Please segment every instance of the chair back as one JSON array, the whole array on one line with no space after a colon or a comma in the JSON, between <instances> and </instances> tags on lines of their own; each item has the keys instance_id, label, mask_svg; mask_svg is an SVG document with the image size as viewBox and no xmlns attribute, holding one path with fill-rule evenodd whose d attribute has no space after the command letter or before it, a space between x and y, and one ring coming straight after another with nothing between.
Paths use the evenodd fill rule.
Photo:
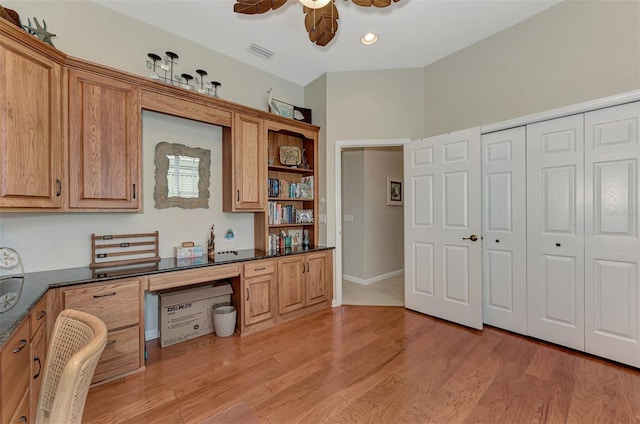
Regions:
<instances>
[{"instance_id":1,"label":"chair back","mask_svg":"<svg viewBox=\"0 0 640 424\"><path fill-rule=\"evenodd\" d=\"M103 321L93 315L75 310L68 309L61 312L55 322L45 364L42 386L36 414L36 423L53 423L80 424L89 387L96 367L107 341L107 329Z\"/></svg>"}]
</instances>

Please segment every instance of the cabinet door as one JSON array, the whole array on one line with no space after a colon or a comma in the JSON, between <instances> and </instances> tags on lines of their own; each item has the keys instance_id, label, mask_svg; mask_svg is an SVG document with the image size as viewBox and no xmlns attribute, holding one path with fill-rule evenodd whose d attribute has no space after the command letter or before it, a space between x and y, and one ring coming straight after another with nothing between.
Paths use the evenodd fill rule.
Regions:
<instances>
[{"instance_id":1,"label":"cabinet door","mask_svg":"<svg viewBox=\"0 0 640 424\"><path fill-rule=\"evenodd\" d=\"M141 142L140 125L139 89L132 85L97 75L71 69L69 73L69 179L70 191L69 204L70 208L104 209L138 209L140 204L140 146Z\"/></svg>"},{"instance_id":2,"label":"cabinet door","mask_svg":"<svg viewBox=\"0 0 640 424\"><path fill-rule=\"evenodd\" d=\"M44 367L46 360L47 347L46 336L46 330L45 326L41 326L36 333L34 338L31 341L32 362L31 367L31 373L32 377L30 385L31 401L30 409L32 418L36 416L36 410L40 394L44 371Z\"/></svg>"},{"instance_id":3,"label":"cabinet door","mask_svg":"<svg viewBox=\"0 0 640 424\"><path fill-rule=\"evenodd\" d=\"M583 149L584 143L582 114L528 125L527 130L527 292L528 335L579 350L584 350L584 254Z\"/></svg>"},{"instance_id":4,"label":"cabinet door","mask_svg":"<svg viewBox=\"0 0 640 424\"><path fill-rule=\"evenodd\" d=\"M28 393L31 376L30 372L31 354L29 335L29 320L26 318L11 338L4 343L2 351L1 370L2 382L1 380L2 419L2 423L8 423L23 401L23 396ZM29 403L27 402L25 407L21 407L19 416L28 415Z\"/></svg>"},{"instance_id":5,"label":"cabinet door","mask_svg":"<svg viewBox=\"0 0 640 424\"><path fill-rule=\"evenodd\" d=\"M595 111L585 114L585 339L585 351L640 368L640 238L639 234L640 220L639 190L640 180L638 165L640 160L640 102Z\"/></svg>"},{"instance_id":6,"label":"cabinet door","mask_svg":"<svg viewBox=\"0 0 640 424\"><path fill-rule=\"evenodd\" d=\"M305 284L303 270L305 270L305 257L300 255L283 258L278 260L278 310L280 315L285 314L305 307Z\"/></svg>"},{"instance_id":7,"label":"cabinet door","mask_svg":"<svg viewBox=\"0 0 640 424\"><path fill-rule=\"evenodd\" d=\"M63 155L61 131L61 101L62 81L60 65L49 59L40 56L3 38L0 42L0 160L2 164L0 168L0 207L57 208L62 207L62 177Z\"/></svg>"},{"instance_id":8,"label":"cabinet door","mask_svg":"<svg viewBox=\"0 0 640 424\"><path fill-rule=\"evenodd\" d=\"M274 317L274 313L272 307L272 302L274 283L274 275L270 274L251 278L245 278L245 303L244 308L245 325L251 325Z\"/></svg>"},{"instance_id":9,"label":"cabinet door","mask_svg":"<svg viewBox=\"0 0 640 424\"><path fill-rule=\"evenodd\" d=\"M234 209L245 211L264 211L264 191L266 162L264 158L264 144L263 123L261 119L236 113L234 123L233 149L234 153L233 168L234 182Z\"/></svg>"},{"instance_id":10,"label":"cabinet door","mask_svg":"<svg viewBox=\"0 0 640 424\"><path fill-rule=\"evenodd\" d=\"M325 253L318 253L306 255L306 262L305 277L306 285L305 289L307 306L325 301L328 297L328 291L326 274L327 266L327 259Z\"/></svg>"}]
</instances>

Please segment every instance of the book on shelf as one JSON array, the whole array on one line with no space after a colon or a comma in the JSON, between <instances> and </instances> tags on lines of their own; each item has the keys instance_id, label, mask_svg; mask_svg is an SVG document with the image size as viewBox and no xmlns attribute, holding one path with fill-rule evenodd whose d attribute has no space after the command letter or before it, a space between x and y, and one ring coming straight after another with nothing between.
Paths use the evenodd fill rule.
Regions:
<instances>
[{"instance_id":1,"label":"book on shelf","mask_svg":"<svg viewBox=\"0 0 640 424\"><path fill-rule=\"evenodd\" d=\"M300 199L309 200L313 199L313 176L303 177L301 182L296 182L284 179L268 178L268 197L275 198L279 198Z\"/></svg>"},{"instance_id":2,"label":"book on shelf","mask_svg":"<svg viewBox=\"0 0 640 424\"><path fill-rule=\"evenodd\" d=\"M292 224L296 223L297 210L294 205L283 205L280 203L273 201L268 201L268 224L273 225Z\"/></svg>"}]
</instances>

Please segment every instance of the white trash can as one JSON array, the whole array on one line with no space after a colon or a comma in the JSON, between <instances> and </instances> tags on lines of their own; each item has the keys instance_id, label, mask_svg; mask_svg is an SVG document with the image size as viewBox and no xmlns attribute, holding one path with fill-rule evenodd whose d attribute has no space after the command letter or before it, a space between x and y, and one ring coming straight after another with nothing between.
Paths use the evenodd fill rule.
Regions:
<instances>
[{"instance_id":1,"label":"white trash can","mask_svg":"<svg viewBox=\"0 0 640 424\"><path fill-rule=\"evenodd\" d=\"M213 311L214 327L215 334L219 337L227 337L233 335L235 331L237 311L234 306L224 305L226 306L216 306Z\"/></svg>"}]
</instances>

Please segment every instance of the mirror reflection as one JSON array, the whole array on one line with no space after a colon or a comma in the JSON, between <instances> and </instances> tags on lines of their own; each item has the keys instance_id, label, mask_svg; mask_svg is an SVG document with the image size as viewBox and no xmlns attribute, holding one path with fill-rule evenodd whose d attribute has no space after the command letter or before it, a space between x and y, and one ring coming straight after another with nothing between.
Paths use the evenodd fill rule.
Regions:
<instances>
[{"instance_id":1,"label":"mirror reflection","mask_svg":"<svg viewBox=\"0 0 640 424\"><path fill-rule=\"evenodd\" d=\"M181 144L162 142L156 145L155 154L155 165L156 169L154 195L155 207L159 209L173 207L177 207L185 209L200 208L208 208L210 176L211 151L207 149L189 147Z\"/></svg>"}]
</instances>

